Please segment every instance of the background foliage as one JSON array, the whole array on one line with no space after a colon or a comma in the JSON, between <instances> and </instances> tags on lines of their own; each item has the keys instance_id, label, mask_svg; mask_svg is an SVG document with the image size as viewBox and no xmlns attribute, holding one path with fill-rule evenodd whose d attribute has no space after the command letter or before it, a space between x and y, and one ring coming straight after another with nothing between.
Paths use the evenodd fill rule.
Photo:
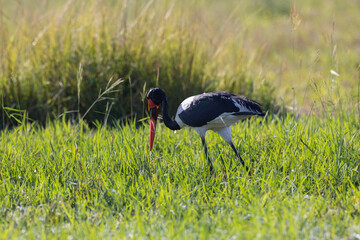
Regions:
<instances>
[{"instance_id":1,"label":"background foliage","mask_svg":"<svg viewBox=\"0 0 360 240\"><path fill-rule=\"evenodd\" d=\"M85 113L98 97L99 91L103 92L110 79L116 80L121 78L125 81L116 87L116 91L105 96L109 98L97 103L85 117L88 121L103 120L108 112L110 120L135 116L144 116L144 94L149 87L159 86L169 94L171 112L175 111L181 100L188 96L206 91L228 91L246 95L262 103L265 109L274 108L275 103L283 107L290 106L300 112L309 112L325 103L338 104L341 91L344 101L353 103L358 101L359 32L357 28L360 22L357 12L359 8L359 1L334 1L330 3L310 1L253 1L249 2L227 1L154 1L105 1L101 0L79 1L2 1L0 5L0 55L1 123L2 127L15 123L14 117L19 114L14 110L27 111L29 118L44 123L47 117L55 118L64 113L71 118ZM330 74L331 69L340 74L340 78Z\"/></svg>"}]
</instances>

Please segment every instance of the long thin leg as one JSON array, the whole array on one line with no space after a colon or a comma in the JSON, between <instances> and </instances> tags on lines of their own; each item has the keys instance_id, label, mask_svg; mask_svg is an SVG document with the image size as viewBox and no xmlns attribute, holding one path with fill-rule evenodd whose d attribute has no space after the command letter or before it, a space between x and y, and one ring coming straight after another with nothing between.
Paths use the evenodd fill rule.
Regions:
<instances>
[{"instance_id":1,"label":"long thin leg","mask_svg":"<svg viewBox=\"0 0 360 240\"><path fill-rule=\"evenodd\" d=\"M238 152L232 142L231 135L231 129L232 128L228 127L226 128L225 128L217 130L217 132L231 147L235 153L239 160L241 164L245 167L247 172L249 171L248 167L245 164L243 160Z\"/></svg>"},{"instance_id":2,"label":"long thin leg","mask_svg":"<svg viewBox=\"0 0 360 240\"><path fill-rule=\"evenodd\" d=\"M239 160L242 165L246 167L244 162L240 155L237 151L235 147L232 142L229 142L229 143L231 147L234 151Z\"/></svg>"},{"instance_id":3,"label":"long thin leg","mask_svg":"<svg viewBox=\"0 0 360 240\"><path fill-rule=\"evenodd\" d=\"M201 136L202 143L204 147L205 153L205 155L207 159L210 166L210 174L213 174L213 170L214 170L213 164L208 155L207 146L205 140L205 136Z\"/></svg>"},{"instance_id":4,"label":"long thin leg","mask_svg":"<svg viewBox=\"0 0 360 240\"><path fill-rule=\"evenodd\" d=\"M245 164L239 153L237 151L235 147L232 142L229 142L230 145L239 159L240 163L245 167L246 171L246 173L247 171L250 177L252 174L249 169Z\"/></svg>"}]
</instances>

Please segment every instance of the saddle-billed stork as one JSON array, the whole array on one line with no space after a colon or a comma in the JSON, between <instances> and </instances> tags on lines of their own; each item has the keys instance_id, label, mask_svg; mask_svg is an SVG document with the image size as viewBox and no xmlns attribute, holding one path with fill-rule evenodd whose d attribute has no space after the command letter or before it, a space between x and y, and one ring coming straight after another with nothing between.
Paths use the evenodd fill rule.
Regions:
<instances>
[{"instance_id":1,"label":"saddle-billed stork","mask_svg":"<svg viewBox=\"0 0 360 240\"><path fill-rule=\"evenodd\" d=\"M189 126L198 132L201 138L205 151L206 158L207 158L210 165L210 173L213 173L213 166L212 162L208 156L207 147L205 140L206 131L211 130L218 133L232 148L243 166L248 170L243 160L233 144L231 136L231 125L239 121L255 115L263 116L265 115L262 110L260 104L252 100L226 92L205 93L189 97L182 102L178 108L174 120L169 117L167 97L163 90L159 88L151 88L147 95L148 105L148 109L150 113L150 151L152 150L155 134L157 118L159 111L159 106L162 105L162 114L164 123L169 129L176 130Z\"/></svg>"}]
</instances>

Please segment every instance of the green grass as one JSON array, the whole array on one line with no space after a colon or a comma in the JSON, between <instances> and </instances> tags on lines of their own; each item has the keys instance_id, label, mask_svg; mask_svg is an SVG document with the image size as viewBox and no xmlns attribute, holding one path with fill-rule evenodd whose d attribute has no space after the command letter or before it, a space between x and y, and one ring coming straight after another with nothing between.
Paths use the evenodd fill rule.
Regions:
<instances>
[{"instance_id":1,"label":"green grass","mask_svg":"<svg viewBox=\"0 0 360 240\"><path fill-rule=\"evenodd\" d=\"M359 102L360 90L358 28L360 24L359 2L355 0L322 2L310 0L296 1L269 0L243 1L186 0L180 1L155 0L117 1L98 0L80 1L14 1L0 0L0 130L0 189L0 239L118 239L160 239L360 239L360 172ZM230 147L214 133L207 134L209 153L215 164L215 174L210 176L200 139L194 131L184 129L175 133L159 125L153 152L149 152L149 127L133 120L124 125L124 119L140 119L146 111L145 92L156 85L167 92L172 114L183 98L206 91L228 91L249 96L271 111L265 119L255 118L233 126L234 143L241 155L254 172L251 178L244 173ZM288 114L277 114L279 109L287 109ZM115 123L113 128L106 127L108 122ZM331 69L340 75L331 74Z\"/></svg>"},{"instance_id":2,"label":"green grass","mask_svg":"<svg viewBox=\"0 0 360 240\"><path fill-rule=\"evenodd\" d=\"M194 131L186 129L175 132L168 130L162 123L158 127L153 152L149 153L149 129L147 125L136 127L135 122L109 129L100 126L96 129L90 129L84 124L73 125L64 120L50 123L46 129L33 124L23 124L15 129L2 131L0 145L0 239L17 238L35 239L42 238L109 238L157 239L161 238L180 239L188 238L197 239L311 239L358 238L360 231L360 175L359 171L360 141L357 115L352 113L341 113L335 116L330 115L321 117L309 116L279 118L275 116L256 118L237 124L233 129L234 142L240 151L243 158L254 170L253 176L249 177L244 173L230 147L212 132L207 135L209 151L215 165L215 174L210 176L200 139Z\"/></svg>"}]
</instances>

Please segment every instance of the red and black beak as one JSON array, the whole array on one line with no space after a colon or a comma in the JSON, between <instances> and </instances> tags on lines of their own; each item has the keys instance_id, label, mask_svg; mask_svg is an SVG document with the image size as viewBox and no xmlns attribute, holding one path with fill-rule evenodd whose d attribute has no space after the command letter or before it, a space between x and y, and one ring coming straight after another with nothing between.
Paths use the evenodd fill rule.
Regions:
<instances>
[{"instance_id":1,"label":"red and black beak","mask_svg":"<svg viewBox=\"0 0 360 240\"><path fill-rule=\"evenodd\" d=\"M150 99L148 99L148 109L150 113L150 152L152 149L155 136L156 125L158 113L159 107L159 105L154 104L152 100Z\"/></svg>"}]
</instances>

